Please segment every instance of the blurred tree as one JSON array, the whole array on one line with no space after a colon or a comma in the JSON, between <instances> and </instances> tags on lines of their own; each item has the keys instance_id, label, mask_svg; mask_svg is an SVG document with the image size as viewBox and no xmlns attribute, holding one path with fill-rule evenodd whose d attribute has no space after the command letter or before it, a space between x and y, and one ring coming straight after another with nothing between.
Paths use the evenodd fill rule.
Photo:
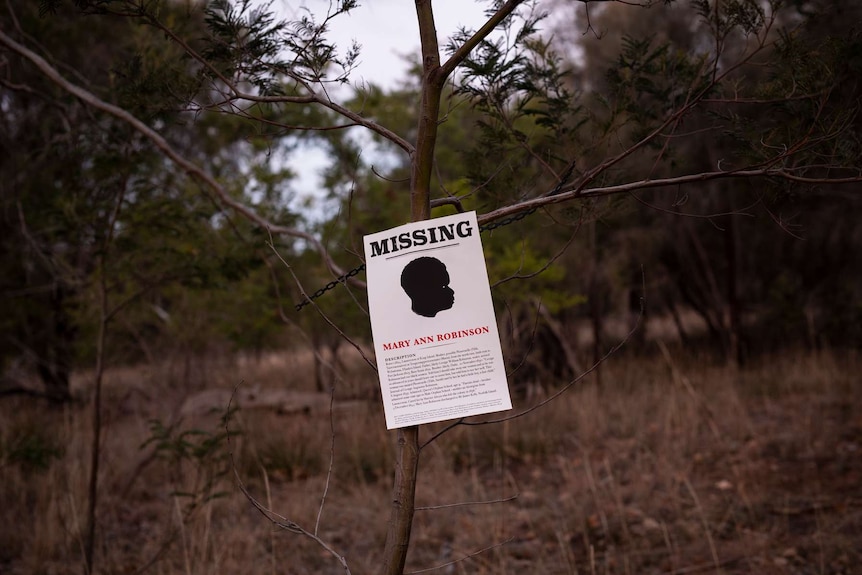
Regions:
<instances>
[{"instance_id":1,"label":"blurred tree","mask_svg":"<svg viewBox=\"0 0 862 575\"><path fill-rule=\"evenodd\" d=\"M703 181L697 194L682 188L637 191L637 202L648 209L621 221L611 231L611 242L640 228L660 250L660 266L651 265L647 272L668 292L649 298L652 311L665 309L678 319L680 300L702 318L714 340L727 356L739 362L753 345L790 344L788 337L811 340L810 329L823 335L814 317L840 317L822 312L828 302L811 298L812 290L797 280L797 317L807 317L810 325L776 328L767 291L772 276L833 277L820 270L809 276L812 258L793 257L804 244L820 243L816 238L834 224L834 216L824 216L838 205L851 212L859 205L825 181L815 182L826 166L852 168L844 174L853 178L855 162L845 152L858 147L858 125L846 112L858 109L858 8L809 3L803 16L798 4L728 5L695 2L679 3L666 10L632 11L614 3L588 7L590 34L575 36L570 32L578 27L559 25L555 29L561 52L572 54L578 83L590 87L608 116L637 89L637 108L620 117L629 124L646 122L683 81L679 78L662 90L655 79L679 76L681 57L713 58L721 66L714 73L725 75L684 118L684 127L654 139L657 152L626 157L630 172L648 173L650 179L672 176L676 171L708 173L718 168L731 174L745 165L762 166L772 162L808 172L812 179ZM831 344L854 343L848 332L832 332ZM759 52L757 64L736 65L755 49ZM832 267L848 277L846 257ZM771 246L785 245L784 258L776 258ZM763 32L752 32L751 23L762 22ZM633 79L636 72L651 69L649 76ZM845 233L842 240L853 244L858 238ZM793 204L797 206L792 222L786 220ZM860 301L858 290L845 301Z\"/></svg>"},{"instance_id":2,"label":"blurred tree","mask_svg":"<svg viewBox=\"0 0 862 575\"><path fill-rule=\"evenodd\" d=\"M238 222L174 170L166 170L163 155L147 146L140 133L119 120L96 119L84 102L69 96L18 57L6 59L6 78L0 85L4 105L0 194L2 201L2 340L0 344L4 363L22 358L34 364L50 398L69 399L69 370L92 357L92 338L81 336L96 329L94 301L90 295L97 258L104 258L112 301L137 307L109 341L113 356L135 361L141 351L160 345L154 333L175 331L188 311L177 307L182 300L199 307L219 289L237 290L250 270L261 267L263 250L247 241L261 239L243 220ZM56 15L39 14L35 4L4 10L3 29L26 31L46 55L63 54L54 64L88 79L89 88L161 130L187 156L207 161L214 173L238 197L247 197L277 221L292 221L280 190L291 172L271 168L272 140L246 127L237 116L194 117L191 113L202 90L197 72L177 44L149 34L132 21L113 21L80 14L58 5ZM233 315L220 321L210 312L194 336L209 343L220 336L242 346L263 347L277 325L275 313L270 313L269 326L256 327L257 335L237 333L243 305L218 308ZM193 36L204 33L202 14L175 8L162 13L182 32ZM117 232L105 254L101 241L111 218L117 217ZM197 297L183 299L172 285L198 293ZM143 345L129 348L130 336Z\"/></svg>"}]
</instances>

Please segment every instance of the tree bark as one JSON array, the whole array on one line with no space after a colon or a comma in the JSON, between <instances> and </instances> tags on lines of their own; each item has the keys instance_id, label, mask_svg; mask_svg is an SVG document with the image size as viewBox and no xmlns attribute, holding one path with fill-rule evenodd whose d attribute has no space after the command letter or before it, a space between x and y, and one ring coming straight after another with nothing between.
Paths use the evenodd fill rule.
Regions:
<instances>
[{"instance_id":1,"label":"tree bark","mask_svg":"<svg viewBox=\"0 0 862 575\"><path fill-rule=\"evenodd\" d=\"M415 509L415 493L419 459L418 426L411 426L397 430L397 451L394 482L389 522L388 526L382 573L386 575L399 575L403 573L410 542L413 517Z\"/></svg>"},{"instance_id":2,"label":"tree bark","mask_svg":"<svg viewBox=\"0 0 862 575\"><path fill-rule=\"evenodd\" d=\"M101 403L102 386L103 380L105 347L108 324L107 297L107 290L105 284L104 269L100 270L100 311L101 315L97 343L97 347L92 418L92 436L88 485L87 529L85 540L85 575L91 575L95 572L94 565L94 557L96 530L96 515L98 496L98 480L100 464L102 420ZM104 261L100 264L104 268Z\"/></svg>"},{"instance_id":3,"label":"tree bark","mask_svg":"<svg viewBox=\"0 0 862 575\"><path fill-rule=\"evenodd\" d=\"M421 45L423 72L416 144L411 156L411 222L422 221L430 218L431 177L439 122L440 103L445 82L454 69L481 40L485 37L524 0L507 0L480 30L441 66L438 41L431 0L415 0ZM401 575L405 566L415 508L415 493L419 459L418 425L398 429L395 474L391 507L385 547L382 574L387 575Z\"/></svg>"},{"instance_id":4,"label":"tree bark","mask_svg":"<svg viewBox=\"0 0 862 575\"><path fill-rule=\"evenodd\" d=\"M411 221L421 221L430 217L430 183L433 164L433 156L437 137L440 103L445 76L441 69L436 29L430 0L416 0L416 7L419 26L422 56L422 84L417 133L417 139L411 168Z\"/></svg>"},{"instance_id":5,"label":"tree bark","mask_svg":"<svg viewBox=\"0 0 862 575\"><path fill-rule=\"evenodd\" d=\"M423 73L416 146L412 160L411 179L411 221L421 221L430 218L430 184L437 133L440 101L445 76L441 73L438 44L432 9L431 0L415 0L420 33ZM415 493L419 459L418 426L410 426L397 430L397 448L394 481L382 570L383 575L402 575L405 566L415 509Z\"/></svg>"}]
</instances>

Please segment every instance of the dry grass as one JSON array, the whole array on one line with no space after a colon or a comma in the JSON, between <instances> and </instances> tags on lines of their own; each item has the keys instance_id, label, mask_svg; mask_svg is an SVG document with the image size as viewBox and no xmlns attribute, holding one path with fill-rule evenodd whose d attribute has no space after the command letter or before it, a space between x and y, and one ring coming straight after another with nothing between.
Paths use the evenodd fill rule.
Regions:
<instances>
[{"instance_id":1,"label":"dry grass","mask_svg":"<svg viewBox=\"0 0 862 575\"><path fill-rule=\"evenodd\" d=\"M500 425L454 428L422 451L417 510L407 572L468 558L433 572L462 574L862 573L862 413L858 391L862 365L855 354L786 354L737 371L669 352L648 358L615 358L604 368L602 389L589 381L540 411ZM233 413L231 446L221 439L220 413L181 414L184 402L207 387L231 389L237 384L313 392L310 358L292 354L252 360L114 370L106 380L105 435L98 515L97 568L100 573L344 573L336 560L310 538L277 529L255 510L238 489L226 455L232 451L238 474L256 499L321 538L346 557L353 574L377 572L388 514L393 434L387 433L378 401L345 402L373 395L373 381L367 368L337 388L332 420L325 410L287 413L261 407ZM87 401L52 409L29 400L9 399L0 404L0 572L14 574L81 572L90 419ZM335 460L324 509L316 525L330 463L331 428L335 429ZM425 426L425 439L445 424ZM86 398L85 373L76 392ZM451 503L496 501L506 502L455 506ZM146 443L157 432L163 441Z\"/></svg>"}]
</instances>

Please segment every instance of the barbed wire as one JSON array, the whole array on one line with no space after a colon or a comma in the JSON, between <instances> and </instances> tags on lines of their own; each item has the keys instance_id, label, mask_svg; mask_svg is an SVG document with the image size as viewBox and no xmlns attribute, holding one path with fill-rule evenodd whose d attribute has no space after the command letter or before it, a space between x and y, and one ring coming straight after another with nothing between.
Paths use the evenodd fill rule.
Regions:
<instances>
[{"instance_id":1,"label":"barbed wire","mask_svg":"<svg viewBox=\"0 0 862 575\"><path fill-rule=\"evenodd\" d=\"M303 307L312 303L312 301L322 296L329 291L342 284L346 284L348 279L357 275L366 269L365 263L351 270L326 284L325 286L319 289L299 303L294 306L297 312L301 311ZM480 233L487 231L491 231L519 221L535 213L539 208L533 208L529 210L497 221L488 223L479 227ZM555 188L546 194L546 196L552 196L558 194L564 185L568 182L575 167L575 162L571 162Z\"/></svg>"},{"instance_id":2,"label":"barbed wire","mask_svg":"<svg viewBox=\"0 0 862 575\"><path fill-rule=\"evenodd\" d=\"M300 311L304 307L312 303L312 301L322 296L339 285L345 283L348 279L357 275L366 269L366 265L364 263L359 266L331 281L308 296L301 302L295 305L296 311ZM479 232L491 231L496 229L519 221L536 212L537 208L532 209L485 225L479 227Z\"/></svg>"},{"instance_id":3,"label":"barbed wire","mask_svg":"<svg viewBox=\"0 0 862 575\"><path fill-rule=\"evenodd\" d=\"M318 298L339 285L346 282L348 279L357 275L361 272L365 270L366 266L364 263L359 266L342 275L326 284L325 286L315 291L312 295L308 296L302 301L294 306L297 312L307 305L311 304L313 300Z\"/></svg>"}]
</instances>

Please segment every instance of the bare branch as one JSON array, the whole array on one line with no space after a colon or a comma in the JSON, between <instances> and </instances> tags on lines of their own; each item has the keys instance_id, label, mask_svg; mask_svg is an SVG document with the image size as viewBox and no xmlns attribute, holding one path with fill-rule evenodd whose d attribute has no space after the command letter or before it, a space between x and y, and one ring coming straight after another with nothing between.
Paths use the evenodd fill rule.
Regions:
<instances>
[{"instance_id":1,"label":"bare branch","mask_svg":"<svg viewBox=\"0 0 862 575\"><path fill-rule=\"evenodd\" d=\"M456 507L480 505L485 505L501 503L511 501L519 498L519 493L505 498L490 500L467 502L463 502L433 506L416 507L416 511L422 511L446 509Z\"/></svg>"},{"instance_id":2,"label":"bare branch","mask_svg":"<svg viewBox=\"0 0 862 575\"><path fill-rule=\"evenodd\" d=\"M420 450L423 449L434 441L439 437L443 435L452 429L460 425L464 422L465 418L463 417L448 424L423 443L420 446Z\"/></svg>"},{"instance_id":3,"label":"bare branch","mask_svg":"<svg viewBox=\"0 0 862 575\"><path fill-rule=\"evenodd\" d=\"M338 553L315 533L309 532L293 521L273 511L258 501L248 490L239 474L232 448L228 452L231 464L238 487L252 505L269 521L281 529L297 534L304 535L319 545L337 560L342 566L347 575L351 575L346 558ZM229 428L230 418L225 416L224 423L228 445L230 445L231 432ZM242 383L241 381L234 389L227 407L227 413L231 413L232 403L237 390Z\"/></svg>"},{"instance_id":4,"label":"bare branch","mask_svg":"<svg viewBox=\"0 0 862 575\"><path fill-rule=\"evenodd\" d=\"M633 191L629 195L639 203L650 209L671 215L699 219L711 219L724 216L737 216L756 217L748 211L762 202L762 195L749 205L744 208L737 209L727 212L719 212L707 214L698 214L690 213L664 208L651 203L638 196Z\"/></svg>"},{"instance_id":5,"label":"bare branch","mask_svg":"<svg viewBox=\"0 0 862 575\"><path fill-rule=\"evenodd\" d=\"M507 377L510 377L519 371L525 364L529 356L532 351L533 345L536 340L536 335L538 331L539 322L541 317L540 310L542 303L540 298L536 303L536 312L529 341L530 342L528 347L525 351L518 364L506 373ZM515 331L514 322L512 322L512 331Z\"/></svg>"},{"instance_id":6,"label":"bare branch","mask_svg":"<svg viewBox=\"0 0 862 575\"><path fill-rule=\"evenodd\" d=\"M562 256L573 242L580 228L582 217L566 242L553 256L552 255L542 267L535 271L526 274L516 273L510 276L497 281L491 285L492 289L504 283L517 279L529 279L537 276L541 274L545 271Z\"/></svg>"},{"instance_id":7,"label":"bare branch","mask_svg":"<svg viewBox=\"0 0 862 575\"><path fill-rule=\"evenodd\" d=\"M392 179L385 176L378 172L374 165L372 165L371 170L374 175L385 181L393 183L404 183L409 182L409 178Z\"/></svg>"},{"instance_id":8,"label":"bare branch","mask_svg":"<svg viewBox=\"0 0 862 575\"><path fill-rule=\"evenodd\" d=\"M488 212L478 217L479 224L483 225L502 218L545 206L583 198L600 197L646 189L735 178L770 178L808 184L839 185L857 183L862 183L862 169L857 174L839 178L823 177L811 177L795 175L791 169L765 167L730 171L719 171L703 172L674 177L655 179L646 179L617 185L585 189L581 189L578 184L564 186L561 192L552 196L547 195L527 200Z\"/></svg>"},{"instance_id":9,"label":"bare branch","mask_svg":"<svg viewBox=\"0 0 862 575\"><path fill-rule=\"evenodd\" d=\"M433 571L452 565L479 555L489 550L503 546L514 540L514 537L510 537L509 539L486 547L455 560L439 565L433 567L407 572L404 575L411 575Z\"/></svg>"},{"instance_id":10,"label":"bare branch","mask_svg":"<svg viewBox=\"0 0 862 575\"><path fill-rule=\"evenodd\" d=\"M414 149L412 144L390 130L334 102L327 96L320 96L307 81L294 75L290 77L297 81L310 94L303 96L262 96L245 92L239 89L237 85L218 71L215 67L178 36L172 30L149 13L143 16L155 27L162 31L176 43L193 58L215 75L230 91L233 95L227 97L226 102L239 100L258 103L318 104L350 120L356 125L363 126L395 144L408 154L412 154Z\"/></svg>"},{"instance_id":11,"label":"bare branch","mask_svg":"<svg viewBox=\"0 0 862 575\"><path fill-rule=\"evenodd\" d=\"M329 463L323 490L314 529L314 535L318 536L320 523L326 500L331 481L335 457L335 444L336 434L334 420L334 414L333 412L335 391L334 386L330 391L329 415L330 431L330 444Z\"/></svg>"},{"instance_id":12,"label":"bare branch","mask_svg":"<svg viewBox=\"0 0 862 575\"><path fill-rule=\"evenodd\" d=\"M438 79L441 81L445 80L461 62L463 62L476 46L483 40L504 20L521 4L527 0L508 0L489 20L460 47L456 50L440 68L438 74Z\"/></svg>"},{"instance_id":13,"label":"bare branch","mask_svg":"<svg viewBox=\"0 0 862 575\"><path fill-rule=\"evenodd\" d=\"M354 347L369 366L377 372L377 366L365 353L362 347L353 339L349 336L324 313L315 302L306 295L301 283L289 263L283 258L270 240L268 244L278 258L287 269L300 289L302 294L318 312L323 319L346 341Z\"/></svg>"},{"instance_id":14,"label":"bare branch","mask_svg":"<svg viewBox=\"0 0 862 575\"><path fill-rule=\"evenodd\" d=\"M597 369L608 359L628 343L631 338L640 326L644 311L644 303L642 298L640 312L631 330L627 333L625 337L616 344L588 369L545 399L515 414L495 419L480 421L462 421L461 425L472 426L487 425L499 423L516 419L533 412L548 404L556 399Z\"/></svg>"}]
</instances>

